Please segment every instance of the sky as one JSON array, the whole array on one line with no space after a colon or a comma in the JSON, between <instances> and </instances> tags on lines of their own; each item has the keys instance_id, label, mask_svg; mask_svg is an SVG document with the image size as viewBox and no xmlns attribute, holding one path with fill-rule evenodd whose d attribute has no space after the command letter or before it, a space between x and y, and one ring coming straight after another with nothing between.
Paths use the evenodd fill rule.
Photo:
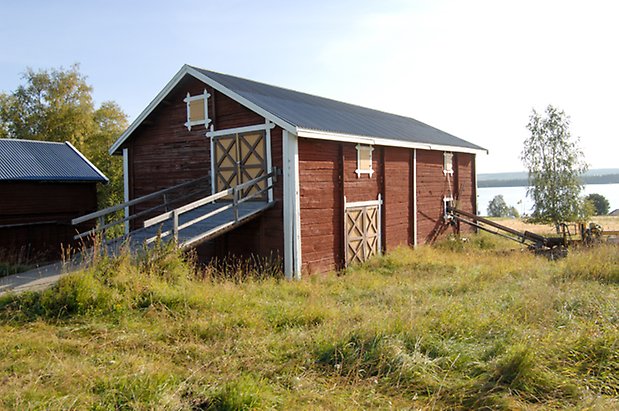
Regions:
<instances>
[{"instance_id":1,"label":"sky","mask_svg":"<svg viewBox=\"0 0 619 411\"><path fill-rule=\"evenodd\" d=\"M529 134L526 125L533 109L543 112L549 103L562 109L570 116L572 135L578 138L591 168L618 168L619 131L616 125L619 114L619 23L619 1L487 0L447 1L362 0L262 1L236 0L68 1L0 0L0 91L11 92L21 84L24 69L67 68L77 62L93 88L96 103L113 99L133 121L184 63L229 74L415 118L490 150L488 155L478 155L478 173L519 171L524 169L520 159L523 143Z\"/></svg>"}]
</instances>

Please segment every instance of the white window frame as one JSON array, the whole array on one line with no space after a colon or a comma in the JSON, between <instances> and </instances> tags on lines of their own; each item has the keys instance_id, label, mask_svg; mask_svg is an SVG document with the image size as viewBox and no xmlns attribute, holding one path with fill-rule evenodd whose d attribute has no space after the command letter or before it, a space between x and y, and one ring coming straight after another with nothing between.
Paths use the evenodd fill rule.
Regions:
<instances>
[{"instance_id":1,"label":"white window frame","mask_svg":"<svg viewBox=\"0 0 619 411\"><path fill-rule=\"evenodd\" d=\"M372 145L368 145L356 144L357 156L357 168L355 172L358 178L363 174L369 174L370 179L374 172L372 165L372 153L374 149ZM363 151L369 152L369 169L363 169L360 167L361 157L360 153Z\"/></svg>"},{"instance_id":2,"label":"white window frame","mask_svg":"<svg viewBox=\"0 0 619 411\"><path fill-rule=\"evenodd\" d=\"M444 156L443 173L446 175L452 175L454 174L453 163L453 159L454 155L453 152L444 152Z\"/></svg>"},{"instance_id":3,"label":"white window frame","mask_svg":"<svg viewBox=\"0 0 619 411\"><path fill-rule=\"evenodd\" d=\"M188 92L186 97L182 100L186 103L187 116L187 120L184 125L186 126L189 131L191 131L192 126L203 125L207 128L211 121L208 114L208 98L212 95L210 95L205 88L203 94L192 96ZM204 120L191 120L191 112L190 107L192 101L204 100Z\"/></svg>"}]
</instances>

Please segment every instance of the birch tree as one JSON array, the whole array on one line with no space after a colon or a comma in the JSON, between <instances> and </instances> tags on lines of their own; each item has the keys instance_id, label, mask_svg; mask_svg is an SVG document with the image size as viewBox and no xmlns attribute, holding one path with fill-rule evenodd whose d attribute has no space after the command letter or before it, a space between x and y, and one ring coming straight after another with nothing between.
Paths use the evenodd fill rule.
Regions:
<instances>
[{"instance_id":1,"label":"birch tree","mask_svg":"<svg viewBox=\"0 0 619 411\"><path fill-rule=\"evenodd\" d=\"M534 201L534 210L530 218L536 222L558 225L563 222L577 221L583 218L586 208L583 201L580 197L583 187L581 177L588 167L584 159L584 155L579 146L579 139L571 137L570 128L570 119L563 111L549 104L543 116L533 109L527 128L530 132L530 136L525 142L521 158L529 173L529 187L526 194Z\"/></svg>"}]
</instances>

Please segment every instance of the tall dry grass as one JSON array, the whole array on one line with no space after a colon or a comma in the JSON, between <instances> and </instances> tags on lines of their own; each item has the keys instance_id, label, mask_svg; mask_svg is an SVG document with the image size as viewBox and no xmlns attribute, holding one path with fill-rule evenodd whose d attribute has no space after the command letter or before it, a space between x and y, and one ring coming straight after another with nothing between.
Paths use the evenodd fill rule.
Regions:
<instances>
[{"instance_id":1,"label":"tall dry grass","mask_svg":"<svg viewBox=\"0 0 619 411\"><path fill-rule=\"evenodd\" d=\"M579 250L561 261L549 261L519 249L518 245L482 235L463 240L454 238L419 250L399 249L337 275L311 276L299 282L285 282L271 265L265 273L238 272L241 265L200 267L189 257L163 245L140 256L103 257L85 271L66 277L53 289L38 293L0 297L0 407L19 409L375 409L390 408L453 409L609 409L619 406L616 399L619 395L619 285L616 279L618 249L611 246Z\"/></svg>"}]
</instances>

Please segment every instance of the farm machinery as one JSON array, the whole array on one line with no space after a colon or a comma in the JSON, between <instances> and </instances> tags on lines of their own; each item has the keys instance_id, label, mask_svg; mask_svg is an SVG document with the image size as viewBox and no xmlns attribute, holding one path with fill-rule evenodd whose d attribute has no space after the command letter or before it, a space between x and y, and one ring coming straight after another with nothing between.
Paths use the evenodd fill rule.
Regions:
<instances>
[{"instance_id":1,"label":"farm machinery","mask_svg":"<svg viewBox=\"0 0 619 411\"><path fill-rule=\"evenodd\" d=\"M454 224L458 222L467 224L481 230L527 245L528 249L539 255L543 255L553 260L567 256L568 248L577 245L591 245L602 242L609 235L619 235L619 231L604 231L600 225L595 223L585 224L561 224L558 228L559 237L547 237L528 231L519 231L496 222L453 207L448 200L445 204L445 211L444 218L446 223Z\"/></svg>"}]
</instances>

